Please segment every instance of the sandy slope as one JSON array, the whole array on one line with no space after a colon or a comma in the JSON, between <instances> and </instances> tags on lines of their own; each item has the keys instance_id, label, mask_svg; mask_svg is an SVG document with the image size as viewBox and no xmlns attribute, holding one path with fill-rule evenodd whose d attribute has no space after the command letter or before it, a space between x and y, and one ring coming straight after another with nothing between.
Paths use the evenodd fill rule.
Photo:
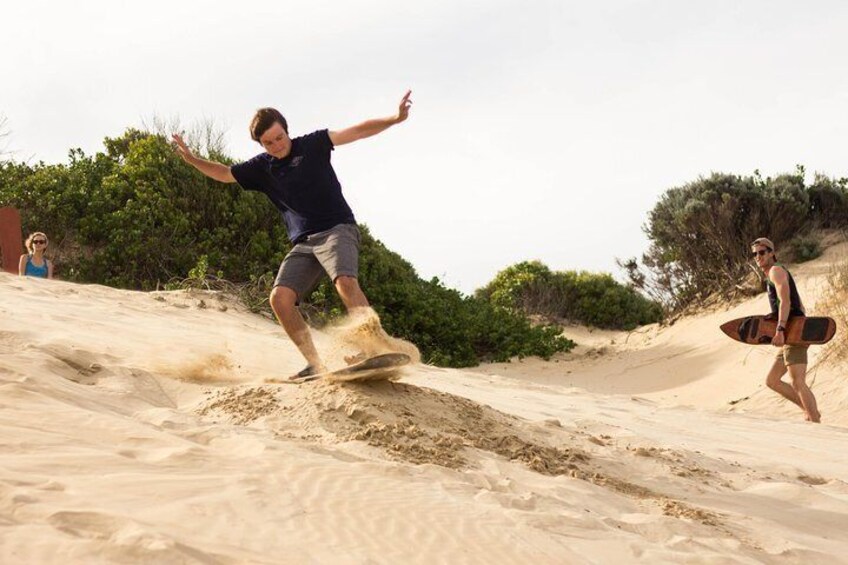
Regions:
<instances>
[{"instance_id":1,"label":"sandy slope","mask_svg":"<svg viewBox=\"0 0 848 565\"><path fill-rule=\"evenodd\" d=\"M434 563L604 563L619 562L848 563L848 453L844 449L848 428L807 424L759 389L766 359L709 332L715 321L709 316L684 320L667 329L620 337L603 355L585 353L549 363L526 362L462 372L415 365L396 384L264 386L264 377L295 372L303 364L292 345L271 322L209 295L192 297L179 293L145 294L0 275L0 563ZM327 334L318 335L318 346L336 362L348 351ZM841 399L821 398L825 421L838 423ZM837 388L835 374L822 370L815 385ZM728 400L750 397L727 412ZM810 265L809 282L814 285L816 265Z\"/></svg>"},{"instance_id":2,"label":"sandy slope","mask_svg":"<svg viewBox=\"0 0 848 565\"><path fill-rule=\"evenodd\" d=\"M765 387L765 376L773 361L775 350L770 346L753 347L731 341L716 328L729 319L770 311L766 297L762 295L730 307L715 309L709 313L684 318L669 327L648 326L632 332L619 332L573 328L564 333L582 345L573 352L557 356L550 362L532 359L482 366L474 371L507 376L542 384L572 386L603 394L635 394L665 405L690 405L696 407L750 412L782 418L799 418L802 412ZM848 427L848 389L845 385L846 366L818 365L823 350L820 346L810 349L810 375L808 379L817 395L825 423ZM828 248L819 259L790 268L810 314L821 314L821 307L817 303L827 286L827 279L833 265L848 258L848 242Z\"/></svg>"}]
</instances>

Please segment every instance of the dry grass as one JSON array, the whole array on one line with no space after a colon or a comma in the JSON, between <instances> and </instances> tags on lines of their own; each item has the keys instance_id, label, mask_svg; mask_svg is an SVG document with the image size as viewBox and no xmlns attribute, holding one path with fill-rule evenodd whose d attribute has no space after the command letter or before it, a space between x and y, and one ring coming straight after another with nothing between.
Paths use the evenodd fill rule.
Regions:
<instances>
[{"instance_id":1,"label":"dry grass","mask_svg":"<svg viewBox=\"0 0 848 565\"><path fill-rule=\"evenodd\" d=\"M216 292L236 298L252 312L256 313L263 312L271 312L268 297L273 286L273 278L263 275L254 281L245 283L235 283L210 275L202 277L189 277L185 279L173 279L165 286L165 290L182 290L186 291L197 290Z\"/></svg>"},{"instance_id":2,"label":"dry grass","mask_svg":"<svg viewBox=\"0 0 848 565\"><path fill-rule=\"evenodd\" d=\"M831 361L835 362L848 360L848 260L842 260L833 265L828 276L828 285L818 309L825 312L836 321L837 331L833 339L824 349L819 362Z\"/></svg>"}]
</instances>

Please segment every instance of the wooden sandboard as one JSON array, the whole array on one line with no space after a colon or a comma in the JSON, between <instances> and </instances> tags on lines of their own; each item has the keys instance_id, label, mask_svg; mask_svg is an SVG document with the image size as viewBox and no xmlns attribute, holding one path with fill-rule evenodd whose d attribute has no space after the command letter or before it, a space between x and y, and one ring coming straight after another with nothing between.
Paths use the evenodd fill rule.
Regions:
<instances>
[{"instance_id":1,"label":"wooden sandboard","mask_svg":"<svg viewBox=\"0 0 848 565\"><path fill-rule=\"evenodd\" d=\"M836 331L836 323L831 317L809 317L799 316L790 318L786 325L785 342L790 345L807 345L824 344L832 339ZM770 316L759 315L735 319L721 325L720 329L727 335L733 339L740 342L754 345L771 344L777 328L777 319Z\"/></svg>"},{"instance_id":2,"label":"wooden sandboard","mask_svg":"<svg viewBox=\"0 0 848 565\"><path fill-rule=\"evenodd\" d=\"M403 353L387 353L374 356L352 365L336 370L297 379L267 379L266 382L296 384L318 380L329 382L344 382L378 380L388 380L395 376L398 370L411 362L410 356Z\"/></svg>"}]
</instances>

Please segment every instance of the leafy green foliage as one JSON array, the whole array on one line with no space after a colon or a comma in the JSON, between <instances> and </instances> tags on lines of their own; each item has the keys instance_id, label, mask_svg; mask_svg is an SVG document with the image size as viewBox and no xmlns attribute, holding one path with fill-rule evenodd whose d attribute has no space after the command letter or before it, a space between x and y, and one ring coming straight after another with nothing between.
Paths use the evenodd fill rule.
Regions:
<instances>
[{"instance_id":1,"label":"leafy green foliage","mask_svg":"<svg viewBox=\"0 0 848 565\"><path fill-rule=\"evenodd\" d=\"M818 258L823 253L818 239L809 234L804 236L799 236L791 240L787 245L789 260L794 263L800 263L812 260Z\"/></svg>"},{"instance_id":2,"label":"leafy green foliage","mask_svg":"<svg viewBox=\"0 0 848 565\"><path fill-rule=\"evenodd\" d=\"M233 185L224 185L208 179L182 162L163 137L129 130L121 138L105 140L107 151L90 158L77 149L70 152L70 165L45 165L5 164L0 169L0 201L21 209L24 231L43 231L48 232L60 277L71 281L94 282L125 288L150 289L175 277L183 276L194 266L199 255L207 253L209 263L225 273L237 273L241 276L260 276L272 265L279 262L289 247L278 215L261 194L249 193Z\"/></svg>"},{"instance_id":3,"label":"leafy green foliage","mask_svg":"<svg viewBox=\"0 0 848 565\"><path fill-rule=\"evenodd\" d=\"M634 290L615 281L611 275L572 271L554 272L538 260L518 263L500 271L488 285L479 291L478 295L500 309L555 318L562 318L588 325L604 328L627 329L661 320L663 312L659 304L646 298Z\"/></svg>"},{"instance_id":4,"label":"leafy green foliage","mask_svg":"<svg viewBox=\"0 0 848 565\"><path fill-rule=\"evenodd\" d=\"M645 230L651 242L648 252L643 255L641 265L635 258L622 262L634 286L661 300L671 309L679 309L716 292L728 292L741 288L740 283L753 268L747 259L751 242L758 237L770 237L780 253L788 242L797 236L808 236L813 228L843 228L848 222L848 179L834 180L817 175L812 186L805 186L803 168L799 166L795 173L762 179L758 172L747 177L717 173L666 192L650 213ZM816 252L808 242L800 252L809 256Z\"/></svg>"},{"instance_id":5,"label":"leafy green foliage","mask_svg":"<svg viewBox=\"0 0 848 565\"><path fill-rule=\"evenodd\" d=\"M253 309L268 309L267 299L277 267L291 247L278 213L264 195L210 180L183 162L175 153L164 136L131 129L118 138L104 140L105 152L90 156L72 149L68 165L29 164L9 162L0 164L0 205L12 205L21 210L24 230L47 232L60 279L137 289L206 287L234 291ZM536 355L546 357L574 346L553 327L533 327L524 316L493 307L487 302L444 287L438 279L421 280L411 265L363 230L360 282L388 332L418 344L426 361L440 365L469 366L486 359L505 360L513 356ZM319 323L341 315L344 309L328 280L317 289L303 309L313 323ZM229 163L212 131L205 130L205 146L213 160Z\"/></svg>"}]
</instances>

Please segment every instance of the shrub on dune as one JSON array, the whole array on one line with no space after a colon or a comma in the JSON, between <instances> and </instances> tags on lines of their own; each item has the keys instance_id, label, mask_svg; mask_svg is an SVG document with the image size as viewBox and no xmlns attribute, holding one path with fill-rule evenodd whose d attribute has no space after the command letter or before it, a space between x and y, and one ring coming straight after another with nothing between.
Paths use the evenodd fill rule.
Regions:
<instances>
[{"instance_id":1,"label":"shrub on dune","mask_svg":"<svg viewBox=\"0 0 848 565\"><path fill-rule=\"evenodd\" d=\"M610 274L570 271L552 271L540 261L528 261L513 265L499 272L487 286L479 290L477 295L499 308L531 315L541 315L549 318L564 319L591 326L614 329L633 329L637 326L660 321L663 313L660 305L648 299L632 288L619 283Z\"/></svg>"}]
</instances>

